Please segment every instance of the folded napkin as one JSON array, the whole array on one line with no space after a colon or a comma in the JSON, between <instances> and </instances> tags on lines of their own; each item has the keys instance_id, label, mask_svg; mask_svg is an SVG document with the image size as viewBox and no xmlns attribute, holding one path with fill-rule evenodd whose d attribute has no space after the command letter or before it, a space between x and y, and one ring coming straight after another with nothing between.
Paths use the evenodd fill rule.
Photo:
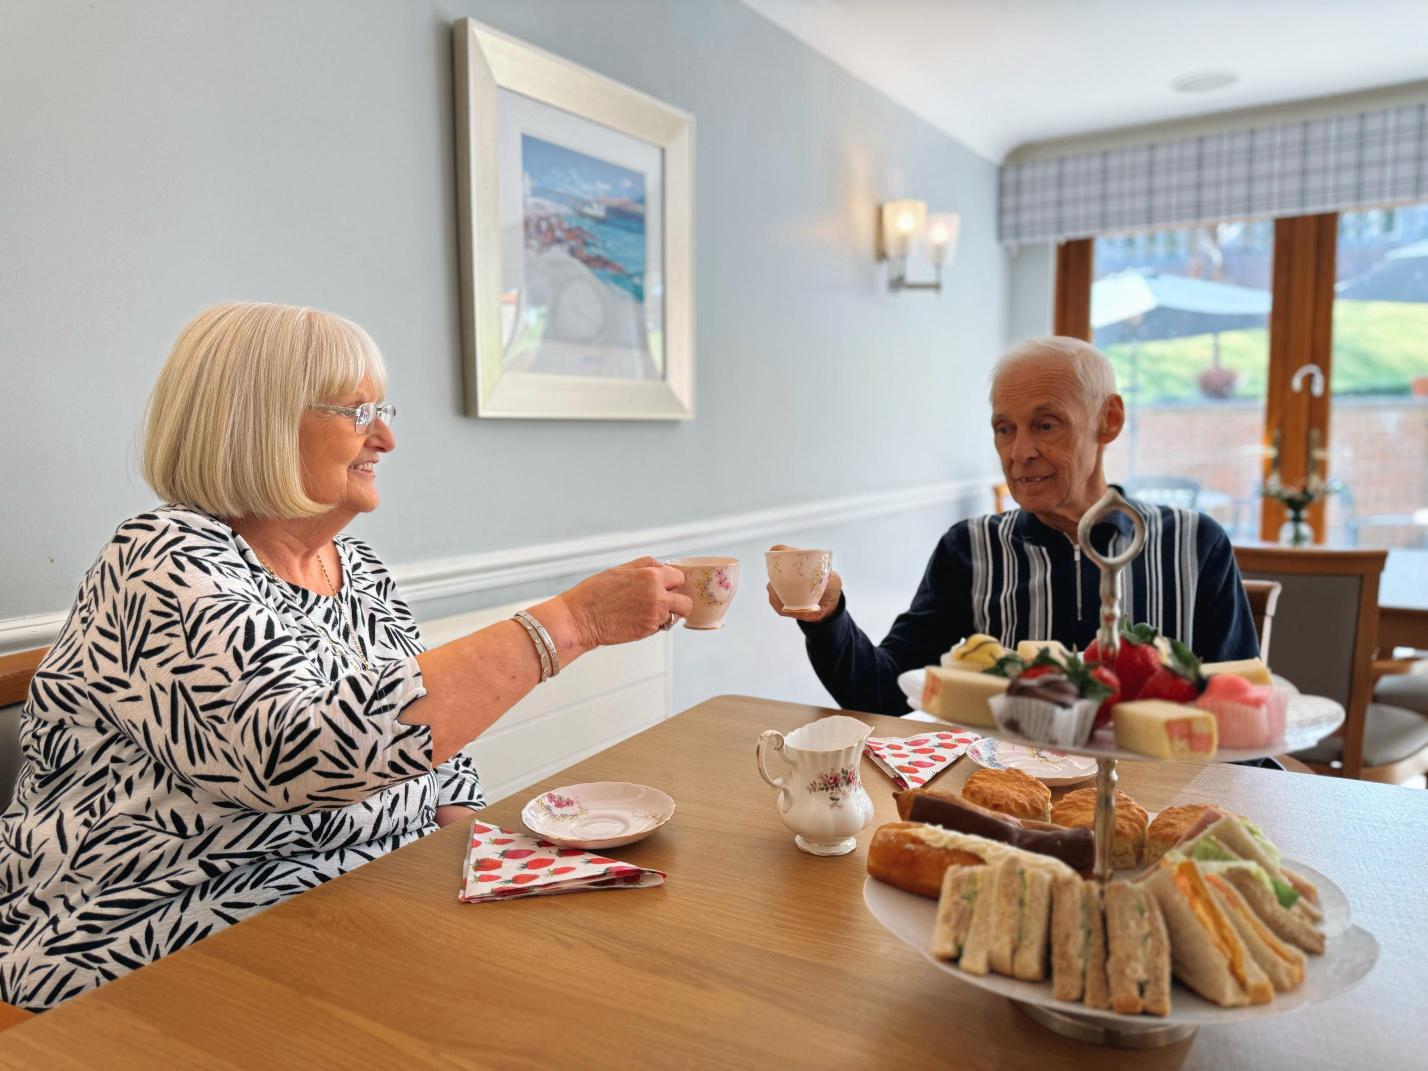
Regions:
<instances>
[{"instance_id":1,"label":"folded napkin","mask_svg":"<svg viewBox=\"0 0 1428 1071\"><path fill-rule=\"evenodd\" d=\"M468 903L542 895L554 895L601 888L639 888L663 884L667 874L617 861L586 849L559 847L546 840L486 824L478 820L473 823L465 868L465 883L459 898Z\"/></svg>"},{"instance_id":2,"label":"folded napkin","mask_svg":"<svg viewBox=\"0 0 1428 1071\"><path fill-rule=\"evenodd\" d=\"M866 752L871 760L902 789L919 788L945 770L979 738L980 734L959 728L954 731L930 732L907 738L866 738Z\"/></svg>"}]
</instances>

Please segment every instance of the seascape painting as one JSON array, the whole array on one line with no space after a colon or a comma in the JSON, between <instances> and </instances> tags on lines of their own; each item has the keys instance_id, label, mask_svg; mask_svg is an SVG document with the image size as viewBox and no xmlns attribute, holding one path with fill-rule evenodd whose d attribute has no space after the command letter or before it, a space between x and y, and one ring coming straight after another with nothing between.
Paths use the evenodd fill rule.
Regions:
<instances>
[{"instance_id":1,"label":"seascape painting","mask_svg":"<svg viewBox=\"0 0 1428 1071\"><path fill-rule=\"evenodd\" d=\"M694 418L693 189L693 115L465 18L456 24L455 51L463 337L467 411L484 419L689 420Z\"/></svg>"},{"instance_id":2,"label":"seascape painting","mask_svg":"<svg viewBox=\"0 0 1428 1071\"><path fill-rule=\"evenodd\" d=\"M662 378L659 295L646 287L650 241L647 219L647 181L642 172L524 131L520 136L522 289L513 294L517 308L503 309L507 316L505 367L532 373L639 379Z\"/></svg>"}]
</instances>

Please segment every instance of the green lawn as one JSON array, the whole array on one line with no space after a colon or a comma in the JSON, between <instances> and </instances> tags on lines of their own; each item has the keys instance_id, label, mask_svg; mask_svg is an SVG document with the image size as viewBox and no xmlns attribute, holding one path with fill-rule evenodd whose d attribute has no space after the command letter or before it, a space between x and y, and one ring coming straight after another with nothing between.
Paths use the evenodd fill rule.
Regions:
<instances>
[{"instance_id":1,"label":"green lawn","mask_svg":"<svg viewBox=\"0 0 1428 1071\"><path fill-rule=\"evenodd\" d=\"M1338 301L1335 307L1333 360L1333 390L1339 394L1409 394L1413 377L1428 376L1428 303ZM1139 343L1140 403L1201 400L1196 378L1212 362L1212 335L1187 337ZM1240 373L1234 396L1255 399L1264 396L1268 348L1267 329L1246 329L1220 334L1221 364ZM1104 351L1113 364L1122 393L1132 386L1131 344L1124 343L1106 347Z\"/></svg>"}]
</instances>

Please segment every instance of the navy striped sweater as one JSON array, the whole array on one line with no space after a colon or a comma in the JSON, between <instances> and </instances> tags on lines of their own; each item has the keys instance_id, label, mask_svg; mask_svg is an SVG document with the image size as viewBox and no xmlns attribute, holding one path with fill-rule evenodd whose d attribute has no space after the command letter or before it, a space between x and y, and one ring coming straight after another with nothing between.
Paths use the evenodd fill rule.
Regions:
<instances>
[{"instance_id":1,"label":"navy striped sweater","mask_svg":"<svg viewBox=\"0 0 1428 1071\"><path fill-rule=\"evenodd\" d=\"M1095 637L1098 626L1100 570L1083 557L1073 540L1022 510L959 521L938 542L910 608L899 616L882 642L875 646L857 626L842 599L834 613L818 624L801 623L810 660L820 680L842 708L896 715L908 713L908 704L896 680L901 672L935 664L961 638L977 632L993 635L1008 647L1027 639L1054 639L1083 650ZM1228 537L1213 518L1191 511L1136 502L1132 504L1146 521L1145 549L1120 576L1122 612L1188 644L1205 662L1255 657L1259 653L1256 632ZM1099 552L1114 554L1130 545L1131 521L1119 512L1092 530L1092 542Z\"/></svg>"}]
</instances>

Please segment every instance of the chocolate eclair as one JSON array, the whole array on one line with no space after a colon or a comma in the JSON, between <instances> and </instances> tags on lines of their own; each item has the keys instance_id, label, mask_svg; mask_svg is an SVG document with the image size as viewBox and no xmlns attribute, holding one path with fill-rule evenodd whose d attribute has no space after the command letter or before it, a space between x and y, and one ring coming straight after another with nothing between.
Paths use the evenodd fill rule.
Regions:
<instances>
[{"instance_id":1,"label":"chocolate eclair","mask_svg":"<svg viewBox=\"0 0 1428 1071\"><path fill-rule=\"evenodd\" d=\"M894 792L899 814L905 821L922 822L957 832L967 833L1006 843L1014 847L1055 858L1080 871L1088 871L1094 866L1094 844L1091 828L1065 828L1031 820L1012 818L981 807L962 798L923 790Z\"/></svg>"}]
</instances>

